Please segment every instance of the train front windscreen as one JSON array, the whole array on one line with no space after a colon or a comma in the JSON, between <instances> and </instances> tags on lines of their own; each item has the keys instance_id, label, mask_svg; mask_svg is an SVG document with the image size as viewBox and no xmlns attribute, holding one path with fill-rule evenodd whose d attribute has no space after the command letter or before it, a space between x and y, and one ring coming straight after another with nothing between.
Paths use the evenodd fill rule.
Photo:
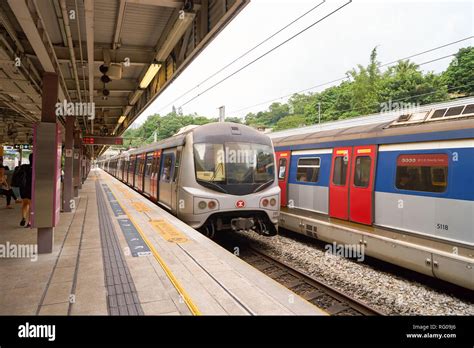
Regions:
<instances>
[{"instance_id":1,"label":"train front windscreen","mask_svg":"<svg viewBox=\"0 0 474 348\"><path fill-rule=\"evenodd\" d=\"M274 156L272 147L267 145L252 143L226 143L222 144L198 143L194 145L195 176L198 183L206 187L216 191L236 195L245 195L261 191L271 185L275 179Z\"/></svg>"}]
</instances>

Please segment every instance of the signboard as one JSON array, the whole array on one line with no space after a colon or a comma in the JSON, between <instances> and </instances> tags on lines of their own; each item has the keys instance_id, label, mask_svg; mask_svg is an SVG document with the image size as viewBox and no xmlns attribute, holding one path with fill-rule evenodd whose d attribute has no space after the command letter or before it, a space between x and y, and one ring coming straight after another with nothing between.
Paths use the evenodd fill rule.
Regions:
<instances>
[{"instance_id":1,"label":"signboard","mask_svg":"<svg viewBox=\"0 0 474 348\"><path fill-rule=\"evenodd\" d=\"M412 154L408 155L399 155L397 162L397 166L405 166L409 167L418 166L440 166L438 167L448 166L449 161L447 154Z\"/></svg>"},{"instance_id":2,"label":"signboard","mask_svg":"<svg viewBox=\"0 0 474 348\"><path fill-rule=\"evenodd\" d=\"M73 150L71 149L65 149L65 157L71 158L73 155Z\"/></svg>"},{"instance_id":3,"label":"signboard","mask_svg":"<svg viewBox=\"0 0 474 348\"><path fill-rule=\"evenodd\" d=\"M82 139L84 145L123 145L123 138L119 137L101 136L87 136Z\"/></svg>"},{"instance_id":4,"label":"signboard","mask_svg":"<svg viewBox=\"0 0 474 348\"><path fill-rule=\"evenodd\" d=\"M15 143L14 148L18 150L21 149L26 150L30 149L30 144L16 144Z\"/></svg>"}]
</instances>

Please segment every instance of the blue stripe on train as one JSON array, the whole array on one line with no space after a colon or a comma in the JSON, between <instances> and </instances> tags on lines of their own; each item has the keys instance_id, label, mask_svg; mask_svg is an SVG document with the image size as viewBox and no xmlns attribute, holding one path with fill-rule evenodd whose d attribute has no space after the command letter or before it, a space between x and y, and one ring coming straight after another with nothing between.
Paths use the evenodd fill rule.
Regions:
<instances>
[{"instance_id":1,"label":"blue stripe on train","mask_svg":"<svg viewBox=\"0 0 474 348\"><path fill-rule=\"evenodd\" d=\"M456 149L441 149L394 151L383 151L378 153L375 190L379 192L397 193L420 196L434 197L474 201L474 148L458 148ZM449 158L448 175L448 184L445 192L437 193L397 189L395 185L397 157L402 154L447 154ZM457 161L452 160L457 158Z\"/></svg>"},{"instance_id":2,"label":"blue stripe on train","mask_svg":"<svg viewBox=\"0 0 474 348\"><path fill-rule=\"evenodd\" d=\"M363 139L358 139L310 144L291 145L283 146L276 146L275 151L299 150L310 149L332 148L336 147L381 144L389 144L426 141L446 140L463 139L474 138L474 128L465 129L449 131L408 134L393 136L378 137Z\"/></svg>"},{"instance_id":3,"label":"blue stripe on train","mask_svg":"<svg viewBox=\"0 0 474 348\"><path fill-rule=\"evenodd\" d=\"M291 158L290 164L289 183L294 184L306 185L315 186L328 186L329 182L330 170L332 158L332 154L306 154L304 155L292 155ZM318 157L321 159L320 163L320 167L318 180L316 183L310 182L300 182L296 180L298 158L306 158L311 157Z\"/></svg>"}]
</instances>

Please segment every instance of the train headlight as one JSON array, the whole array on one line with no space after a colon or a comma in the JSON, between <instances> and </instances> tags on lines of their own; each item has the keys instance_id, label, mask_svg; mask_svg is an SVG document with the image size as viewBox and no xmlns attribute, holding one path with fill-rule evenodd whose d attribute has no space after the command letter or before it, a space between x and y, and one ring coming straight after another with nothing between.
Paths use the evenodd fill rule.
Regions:
<instances>
[{"instance_id":1,"label":"train headlight","mask_svg":"<svg viewBox=\"0 0 474 348\"><path fill-rule=\"evenodd\" d=\"M218 200L214 199L197 197L194 197L194 206L193 210L195 214L203 214L212 211L218 210L219 208L219 204Z\"/></svg>"},{"instance_id":2,"label":"train headlight","mask_svg":"<svg viewBox=\"0 0 474 348\"><path fill-rule=\"evenodd\" d=\"M261 198L260 203L260 208L261 208L273 210L280 208L278 207L279 201L278 196L272 195L274 196L272 196Z\"/></svg>"}]
</instances>

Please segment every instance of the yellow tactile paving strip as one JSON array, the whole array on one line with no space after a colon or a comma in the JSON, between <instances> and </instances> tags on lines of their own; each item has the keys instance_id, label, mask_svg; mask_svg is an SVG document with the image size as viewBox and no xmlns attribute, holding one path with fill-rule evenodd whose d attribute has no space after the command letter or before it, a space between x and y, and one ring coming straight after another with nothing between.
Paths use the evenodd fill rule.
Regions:
<instances>
[{"instance_id":1,"label":"yellow tactile paving strip","mask_svg":"<svg viewBox=\"0 0 474 348\"><path fill-rule=\"evenodd\" d=\"M166 241L174 243L184 243L188 241L188 238L181 232L171 224L164 218L159 220L151 220L150 223L154 228Z\"/></svg>"},{"instance_id":2,"label":"yellow tactile paving strip","mask_svg":"<svg viewBox=\"0 0 474 348\"><path fill-rule=\"evenodd\" d=\"M201 312L190 297L184 288L179 282L163 259L159 254L153 245L146 236L140 227L135 221L132 216L121 203L119 199L114 195L117 202L121 207L124 212L135 227L151 251L156 260L160 265L175 288L181 296L183 300L193 315L201 315ZM127 192L128 196L124 194L126 189L121 188L119 189L119 186L115 184L114 186L129 199L132 200L133 196ZM131 202L134 207L136 208L133 203L140 203L140 207L146 206L142 203L138 202ZM144 212L142 211L137 209L137 211Z\"/></svg>"},{"instance_id":3,"label":"yellow tactile paving strip","mask_svg":"<svg viewBox=\"0 0 474 348\"><path fill-rule=\"evenodd\" d=\"M150 210L144 203L140 202L133 201L131 203L136 211L141 212L149 212Z\"/></svg>"}]
</instances>

